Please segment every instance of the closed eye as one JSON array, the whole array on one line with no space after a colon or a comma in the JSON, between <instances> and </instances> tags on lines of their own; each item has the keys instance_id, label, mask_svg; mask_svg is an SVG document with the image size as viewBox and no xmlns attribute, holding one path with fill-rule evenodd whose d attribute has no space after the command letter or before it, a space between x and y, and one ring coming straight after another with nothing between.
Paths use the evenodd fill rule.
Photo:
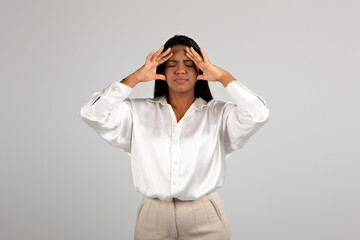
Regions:
<instances>
[{"instance_id":1,"label":"closed eye","mask_svg":"<svg viewBox=\"0 0 360 240\"><path fill-rule=\"evenodd\" d=\"M177 65L168 65L168 67L175 67ZM190 67L194 67L194 65L186 65L184 66Z\"/></svg>"},{"instance_id":2,"label":"closed eye","mask_svg":"<svg viewBox=\"0 0 360 240\"><path fill-rule=\"evenodd\" d=\"M184 63L186 63L185 66L190 67L194 67L194 64L192 60L184 60ZM175 65L168 65L168 67L174 67L177 63L179 61L175 60L168 60L168 64L172 64L170 63L174 64L175 62Z\"/></svg>"}]
</instances>

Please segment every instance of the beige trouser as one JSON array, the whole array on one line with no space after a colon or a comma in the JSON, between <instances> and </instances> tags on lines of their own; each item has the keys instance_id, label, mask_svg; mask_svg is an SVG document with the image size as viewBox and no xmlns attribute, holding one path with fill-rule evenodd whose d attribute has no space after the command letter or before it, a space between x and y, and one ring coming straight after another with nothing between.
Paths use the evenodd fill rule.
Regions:
<instances>
[{"instance_id":1,"label":"beige trouser","mask_svg":"<svg viewBox=\"0 0 360 240\"><path fill-rule=\"evenodd\" d=\"M138 207L137 211L135 231L135 240L230 240L230 231L227 218L222 200L217 192L213 191L199 199L190 201L183 201L175 198L171 201L163 201L157 198L147 198L143 197Z\"/></svg>"}]
</instances>

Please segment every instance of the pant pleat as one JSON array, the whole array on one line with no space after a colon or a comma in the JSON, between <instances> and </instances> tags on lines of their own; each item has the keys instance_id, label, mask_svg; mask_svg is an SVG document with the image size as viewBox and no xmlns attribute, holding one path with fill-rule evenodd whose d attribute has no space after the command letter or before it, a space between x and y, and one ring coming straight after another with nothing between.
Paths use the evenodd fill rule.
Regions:
<instances>
[{"instance_id":1,"label":"pant pleat","mask_svg":"<svg viewBox=\"0 0 360 240\"><path fill-rule=\"evenodd\" d=\"M157 198L146 198L139 204L138 211L139 216L135 228L135 240L209 240L230 240L230 231L227 218L222 200L215 190L199 199L191 201L184 201L177 199L170 201L163 201Z\"/></svg>"}]
</instances>

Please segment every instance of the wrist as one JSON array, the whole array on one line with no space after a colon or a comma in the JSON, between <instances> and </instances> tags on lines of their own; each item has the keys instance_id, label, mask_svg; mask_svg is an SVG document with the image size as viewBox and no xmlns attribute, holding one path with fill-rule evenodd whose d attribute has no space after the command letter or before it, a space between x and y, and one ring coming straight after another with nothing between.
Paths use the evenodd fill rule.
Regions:
<instances>
[{"instance_id":1,"label":"wrist","mask_svg":"<svg viewBox=\"0 0 360 240\"><path fill-rule=\"evenodd\" d=\"M134 74L132 74L128 76L120 81L120 83L122 83L132 88L133 88L140 82Z\"/></svg>"},{"instance_id":2,"label":"wrist","mask_svg":"<svg viewBox=\"0 0 360 240\"><path fill-rule=\"evenodd\" d=\"M228 84L233 81L237 81L236 80L230 73L226 71L226 72L223 73L218 80L224 87L227 87Z\"/></svg>"}]
</instances>

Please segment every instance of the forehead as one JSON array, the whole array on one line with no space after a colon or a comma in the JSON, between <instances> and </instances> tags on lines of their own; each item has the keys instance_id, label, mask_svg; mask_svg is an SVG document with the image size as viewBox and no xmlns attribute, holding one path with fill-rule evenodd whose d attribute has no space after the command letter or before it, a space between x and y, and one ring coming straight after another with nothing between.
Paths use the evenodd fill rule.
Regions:
<instances>
[{"instance_id":1,"label":"forehead","mask_svg":"<svg viewBox=\"0 0 360 240\"><path fill-rule=\"evenodd\" d=\"M186 51L185 49L186 45L174 45L176 46L171 47L171 51L173 54L169 60L171 59L175 59L179 58L190 59L185 55Z\"/></svg>"},{"instance_id":2,"label":"forehead","mask_svg":"<svg viewBox=\"0 0 360 240\"><path fill-rule=\"evenodd\" d=\"M185 54L186 52L185 47L187 46L185 45L179 44L181 45L176 45L172 47L171 48L171 52L174 54L172 55L179 54Z\"/></svg>"}]
</instances>

